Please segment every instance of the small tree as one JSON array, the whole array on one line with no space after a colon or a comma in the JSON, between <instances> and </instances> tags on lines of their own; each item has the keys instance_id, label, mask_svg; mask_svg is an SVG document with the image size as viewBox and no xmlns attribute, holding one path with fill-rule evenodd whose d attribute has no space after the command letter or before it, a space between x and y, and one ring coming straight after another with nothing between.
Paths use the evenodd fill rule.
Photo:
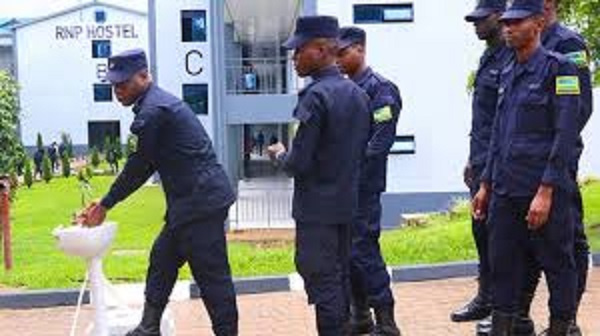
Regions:
<instances>
[{"instance_id":1,"label":"small tree","mask_svg":"<svg viewBox=\"0 0 600 336\"><path fill-rule=\"evenodd\" d=\"M27 187L30 188L33 184L33 174L31 162L28 158L25 162L24 182Z\"/></svg>"},{"instance_id":2,"label":"small tree","mask_svg":"<svg viewBox=\"0 0 600 336\"><path fill-rule=\"evenodd\" d=\"M72 140L69 139L69 140L67 144L66 151L69 158L74 158L74 154Z\"/></svg>"},{"instance_id":3,"label":"small tree","mask_svg":"<svg viewBox=\"0 0 600 336\"><path fill-rule=\"evenodd\" d=\"M0 70L0 175L10 175L16 168L22 156L23 150L17 131L17 127L19 120L18 91L18 86L16 82L7 72Z\"/></svg>"},{"instance_id":4,"label":"small tree","mask_svg":"<svg viewBox=\"0 0 600 336\"><path fill-rule=\"evenodd\" d=\"M93 178L94 174L94 173L90 166L86 166L85 169L85 175L89 181L90 180Z\"/></svg>"},{"instance_id":5,"label":"small tree","mask_svg":"<svg viewBox=\"0 0 600 336\"><path fill-rule=\"evenodd\" d=\"M137 139L133 134L129 134L127 138L127 140L125 148L125 153L126 157L130 157L129 156L136 151L137 147Z\"/></svg>"},{"instance_id":6,"label":"small tree","mask_svg":"<svg viewBox=\"0 0 600 336\"><path fill-rule=\"evenodd\" d=\"M96 147L92 147L91 152L91 163L94 168L97 168L100 164L101 162L99 152L97 148Z\"/></svg>"},{"instance_id":7,"label":"small tree","mask_svg":"<svg viewBox=\"0 0 600 336\"><path fill-rule=\"evenodd\" d=\"M62 154L61 159L61 164L63 177L67 178L70 177L71 173L70 160L67 152L66 151Z\"/></svg>"},{"instance_id":8,"label":"small tree","mask_svg":"<svg viewBox=\"0 0 600 336\"><path fill-rule=\"evenodd\" d=\"M48 183L50 182L53 176L52 171L52 167L50 159L46 154L42 162L42 177L45 182Z\"/></svg>"},{"instance_id":9,"label":"small tree","mask_svg":"<svg viewBox=\"0 0 600 336\"><path fill-rule=\"evenodd\" d=\"M64 131L61 135L61 142L65 152L66 152L69 159L73 158L73 150L72 141L68 133L64 133Z\"/></svg>"},{"instance_id":10,"label":"small tree","mask_svg":"<svg viewBox=\"0 0 600 336\"><path fill-rule=\"evenodd\" d=\"M42 135L39 133L37 133L37 140L36 142L38 151L39 150L43 150L44 148L43 140L42 139Z\"/></svg>"},{"instance_id":11,"label":"small tree","mask_svg":"<svg viewBox=\"0 0 600 336\"><path fill-rule=\"evenodd\" d=\"M18 187L19 189L19 176L18 176L16 171L12 170L14 171L10 172L10 178L11 192L13 192L17 190Z\"/></svg>"},{"instance_id":12,"label":"small tree","mask_svg":"<svg viewBox=\"0 0 600 336\"><path fill-rule=\"evenodd\" d=\"M118 137L115 137L113 143L113 147L116 159L120 161L123 157L123 149Z\"/></svg>"},{"instance_id":13,"label":"small tree","mask_svg":"<svg viewBox=\"0 0 600 336\"><path fill-rule=\"evenodd\" d=\"M102 153L106 155L112 148L112 142L110 136L106 136L105 139L104 144L102 148Z\"/></svg>"}]
</instances>

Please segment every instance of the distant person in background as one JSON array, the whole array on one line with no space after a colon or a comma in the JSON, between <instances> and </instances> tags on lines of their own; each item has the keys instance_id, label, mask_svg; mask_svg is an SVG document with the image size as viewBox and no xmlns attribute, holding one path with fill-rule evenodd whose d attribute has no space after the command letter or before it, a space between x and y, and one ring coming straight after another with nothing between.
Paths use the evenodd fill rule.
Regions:
<instances>
[{"instance_id":1,"label":"distant person in background","mask_svg":"<svg viewBox=\"0 0 600 336\"><path fill-rule=\"evenodd\" d=\"M258 91L258 79L254 66L251 64L244 68L243 82L244 88L244 92L252 94L253 93L257 93Z\"/></svg>"},{"instance_id":2,"label":"distant person in background","mask_svg":"<svg viewBox=\"0 0 600 336\"><path fill-rule=\"evenodd\" d=\"M274 134L272 134L269 141L269 145L272 145L278 143L279 141L276 135Z\"/></svg>"},{"instance_id":3,"label":"distant person in background","mask_svg":"<svg viewBox=\"0 0 600 336\"><path fill-rule=\"evenodd\" d=\"M58 150L56 142L53 142L48 148L48 152L49 158L51 162L51 167L53 172L57 170L58 168Z\"/></svg>"},{"instance_id":4,"label":"distant person in background","mask_svg":"<svg viewBox=\"0 0 600 336\"><path fill-rule=\"evenodd\" d=\"M36 152L34 154L34 158L35 172L34 177L35 177L39 176L41 179L42 175L42 163L45 154L43 149L42 148L38 148Z\"/></svg>"},{"instance_id":5,"label":"distant person in background","mask_svg":"<svg viewBox=\"0 0 600 336\"><path fill-rule=\"evenodd\" d=\"M262 156L265 142L265 136L263 132L264 131L259 131L259 134L258 132L256 143L258 147L258 152L260 156Z\"/></svg>"}]
</instances>

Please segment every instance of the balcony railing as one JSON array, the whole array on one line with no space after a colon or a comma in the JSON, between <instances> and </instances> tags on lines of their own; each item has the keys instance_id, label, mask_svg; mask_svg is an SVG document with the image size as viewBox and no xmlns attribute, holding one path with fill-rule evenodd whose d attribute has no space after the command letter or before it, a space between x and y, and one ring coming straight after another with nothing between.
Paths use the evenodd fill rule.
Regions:
<instances>
[{"instance_id":1,"label":"balcony railing","mask_svg":"<svg viewBox=\"0 0 600 336\"><path fill-rule=\"evenodd\" d=\"M282 56L281 58L234 58L226 60L226 71L227 81L226 86L227 94L233 95L256 94L291 94L296 93L299 86L299 80L294 71L291 60Z\"/></svg>"}]
</instances>

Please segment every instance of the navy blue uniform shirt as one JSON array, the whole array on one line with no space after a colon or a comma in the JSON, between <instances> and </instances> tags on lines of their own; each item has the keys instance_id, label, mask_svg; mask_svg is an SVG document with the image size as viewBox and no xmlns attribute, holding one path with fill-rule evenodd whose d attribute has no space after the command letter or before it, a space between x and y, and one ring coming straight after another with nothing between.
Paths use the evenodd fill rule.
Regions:
<instances>
[{"instance_id":1,"label":"navy blue uniform shirt","mask_svg":"<svg viewBox=\"0 0 600 336\"><path fill-rule=\"evenodd\" d=\"M541 183L567 190L572 190L574 181L569 177L568 168L578 132L577 119L581 88L577 68L563 56L539 47L525 63L521 64L514 59L501 73L497 115L495 120L487 163L483 176L484 181L491 183L495 193L512 196L534 196Z\"/></svg>"},{"instance_id":2,"label":"navy blue uniform shirt","mask_svg":"<svg viewBox=\"0 0 600 336\"><path fill-rule=\"evenodd\" d=\"M369 67L352 79L356 83L367 93L370 99L369 104L369 109L371 112L371 125L366 152L366 156L361 167L360 189L369 191L380 192L385 191L387 171L387 158L390 150L395 140L397 123L402 107L402 102L399 90L396 85L371 69Z\"/></svg>"},{"instance_id":3,"label":"navy blue uniform shirt","mask_svg":"<svg viewBox=\"0 0 600 336\"><path fill-rule=\"evenodd\" d=\"M481 170L485 165L489 148L490 139L497 106L500 74L511 58L512 52L510 49L504 46L487 48L480 60L479 66L475 78L472 105L472 122L470 134L470 141L469 164L473 167L480 167Z\"/></svg>"},{"instance_id":4,"label":"navy blue uniform shirt","mask_svg":"<svg viewBox=\"0 0 600 336\"><path fill-rule=\"evenodd\" d=\"M581 89L580 111L578 115L578 123L579 131L581 132L589 120L591 116L593 108L593 99L591 73L589 66L589 52L584 39L580 35L558 23L554 23L543 32L542 37L542 44L548 50L556 52L564 55L577 66ZM583 150L583 142L581 138L578 138L575 164Z\"/></svg>"},{"instance_id":5,"label":"navy blue uniform shirt","mask_svg":"<svg viewBox=\"0 0 600 336\"><path fill-rule=\"evenodd\" d=\"M311 76L313 81L299 93L299 99L293 116L301 122L289 152L279 158L284 170L295 179L294 184L293 217L298 222L308 222L326 224L350 224L354 218L358 200L359 165L363 158L370 126L370 115L368 105L368 98L364 91L350 80L345 78L335 65L320 70Z\"/></svg>"},{"instance_id":6,"label":"navy blue uniform shirt","mask_svg":"<svg viewBox=\"0 0 600 336\"><path fill-rule=\"evenodd\" d=\"M206 215L211 214L232 204L235 200L235 196L225 172L218 162L209 137L198 119L189 107L184 102L155 85L151 85L147 92L139 99L133 109L135 117L131 127L131 133L137 136L137 150L130 155L122 171L101 203L108 208L123 200L141 186L155 171L159 173L167 201L167 223L175 226Z\"/></svg>"}]
</instances>

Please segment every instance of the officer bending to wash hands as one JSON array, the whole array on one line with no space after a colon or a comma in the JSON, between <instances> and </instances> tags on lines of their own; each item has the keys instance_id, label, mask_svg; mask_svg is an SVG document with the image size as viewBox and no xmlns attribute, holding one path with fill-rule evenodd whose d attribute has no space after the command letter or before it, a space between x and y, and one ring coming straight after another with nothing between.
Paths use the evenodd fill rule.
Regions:
<instances>
[{"instance_id":1,"label":"officer bending to wash hands","mask_svg":"<svg viewBox=\"0 0 600 336\"><path fill-rule=\"evenodd\" d=\"M200 288L205 306L211 320L214 334L218 336L238 336L238 314L235 294L228 261L224 225L230 205L235 201L235 196L224 170L218 162L210 140L199 120L185 103L153 84L149 73L145 53L138 49L124 52L110 58L107 78L113 85L116 97L125 106L132 106L135 117L130 131L138 137L137 150L130 155L123 169L101 202L93 204L83 214L84 224L91 226L100 225L104 220L108 211L140 187L157 171L160 175L167 202L166 222L151 251L145 291L146 300L141 323L127 336L160 336L160 320L178 276L178 270L185 262L189 263L194 279Z\"/></svg>"}]
</instances>

